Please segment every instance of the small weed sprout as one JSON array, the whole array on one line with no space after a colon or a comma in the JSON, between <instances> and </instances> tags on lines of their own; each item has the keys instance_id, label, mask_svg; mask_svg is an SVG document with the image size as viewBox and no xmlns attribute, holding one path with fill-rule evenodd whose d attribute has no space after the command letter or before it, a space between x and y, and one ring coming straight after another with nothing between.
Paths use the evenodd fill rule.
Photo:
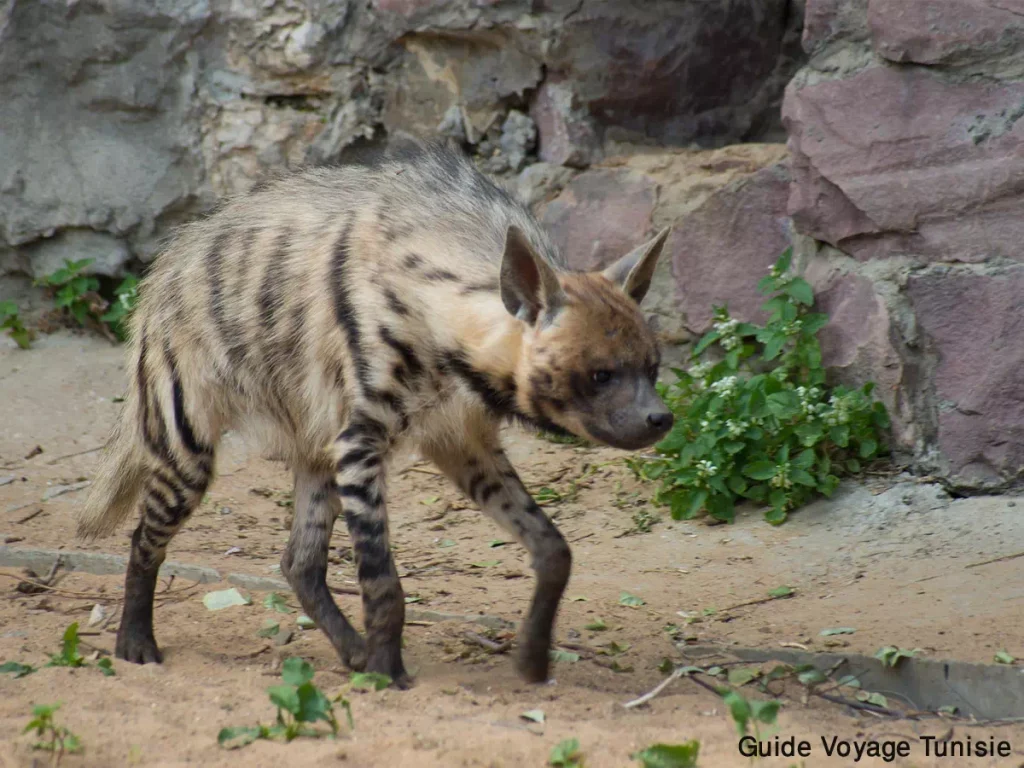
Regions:
<instances>
[{"instance_id":1,"label":"small weed sprout","mask_svg":"<svg viewBox=\"0 0 1024 768\"><path fill-rule=\"evenodd\" d=\"M36 280L35 285L48 288L53 292L56 308L66 310L80 326L84 326L89 318L114 335L117 340L123 342L127 336L127 320L137 301L139 278L128 272L122 281L113 291L113 299L109 302L100 294L101 286L99 279L81 272L95 260L85 259L77 261L65 260L65 266L50 274Z\"/></svg>"},{"instance_id":2,"label":"small weed sprout","mask_svg":"<svg viewBox=\"0 0 1024 768\"><path fill-rule=\"evenodd\" d=\"M300 736L316 738L336 736L339 729L332 702L323 692L312 683L314 669L309 663L299 658L292 657L284 661L282 668L283 685L273 686L267 689L270 700L277 708L276 724L268 726L259 724L255 726L225 727L218 733L218 744L227 749L236 749L247 745L258 739L282 739L287 743ZM344 698L336 697L335 701L346 710L349 727L353 726L350 706ZM319 721L327 722L330 732L312 727Z\"/></svg>"},{"instance_id":3,"label":"small weed sprout","mask_svg":"<svg viewBox=\"0 0 1024 768\"><path fill-rule=\"evenodd\" d=\"M694 364L685 370L674 369L677 381L659 389L677 418L671 433L657 446L658 458L630 461L630 466L642 478L661 482L655 501L668 505L674 519L692 519L705 509L715 519L732 522L736 502L746 499L770 506L764 517L772 524L783 524L789 512L810 500L815 493L832 495L843 474L861 472L861 462L883 454L881 434L890 424L884 404L872 400L872 382L858 389L827 386L817 334L827 324L827 315L809 311L814 299L811 287L803 278L789 274L791 251L785 251L757 287L770 297L763 307L772 314L763 327L731 318L726 307L715 307L715 326L693 347Z\"/></svg>"},{"instance_id":4,"label":"small weed sprout","mask_svg":"<svg viewBox=\"0 0 1024 768\"><path fill-rule=\"evenodd\" d=\"M47 705L33 705L33 718L24 728L23 733L34 731L36 736L39 740L32 745L34 749L50 751L53 755L52 764L57 766L65 753L76 753L82 751L82 745L79 737L63 726L57 724L54 718L54 713L60 708L60 703Z\"/></svg>"},{"instance_id":5,"label":"small weed sprout","mask_svg":"<svg viewBox=\"0 0 1024 768\"><path fill-rule=\"evenodd\" d=\"M0 302L0 330L6 330L8 334L21 349L29 349L34 333L26 329L19 315L19 310L15 302L9 300Z\"/></svg>"},{"instance_id":6,"label":"small weed sprout","mask_svg":"<svg viewBox=\"0 0 1024 768\"><path fill-rule=\"evenodd\" d=\"M60 654L50 654L50 660L44 667L70 667L74 668L88 666L87 660L78 652L79 639L78 634L79 625L76 621L67 627L63 635ZM115 672L110 658L101 658L95 664L105 676L114 676Z\"/></svg>"}]
</instances>

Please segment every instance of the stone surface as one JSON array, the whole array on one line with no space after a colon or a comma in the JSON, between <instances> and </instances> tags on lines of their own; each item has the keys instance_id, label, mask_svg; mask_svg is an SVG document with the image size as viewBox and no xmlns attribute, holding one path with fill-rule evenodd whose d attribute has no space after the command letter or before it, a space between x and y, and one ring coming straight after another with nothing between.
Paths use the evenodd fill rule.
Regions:
<instances>
[{"instance_id":1,"label":"stone surface","mask_svg":"<svg viewBox=\"0 0 1024 768\"><path fill-rule=\"evenodd\" d=\"M804 49L809 53L817 53L827 45L838 40L849 42L867 39L869 32L867 22L867 14L868 0L807 0L805 10L802 36Z\"/></svg>"},{"instance_id":2,"label":"stone surface","mask_svg":"<svg viewBox=\"0 0 1024 768\"><path fill-rule=\"evenodd\" d=\"M513 174L540 154L553 162L584 166L595 161L615 131L639 138L713 143L769 131L780 125L775 104L795 63L791 43L800 22L800 0L745 0L724 4L695 0L652 0L646 3L512 0L295 0L251 3L198 0L123 0L108 2L0 1L0 186L0 273L40 273L78 242L97 257L93 270L110 274L152 259L169 228L211 207L222 196L246 191L270 169L342 160L401 131L451 135L478 151L486 143L485 167L497 174ZM536 138L525 115L541 123Z\"/></svg>"},{"instance_id":3,"label":"stone surface","mask_svg":"<svg viewBox=\"0 0 1024 768\"><path fill-rule=\"evenodd\" d=\"M937 413L936 445L940 453L939 467L955 480L969 486L995 486L1024 478L1024 267L1017 267L981 272L964 268L953 269L937 268L912 276L908 286L909 297L931 353L935 355L934 385Z\"/></svg>"},{"instance_id":4,"label":"stone surface","mask_svg":"<svg viewBox=\"0 0 1024 768\"><path fill-rule=\"evenodd\" d=\"M572 268L582 270L595 270L603 268L641 243L651 233L653 212L657 202L657 186L651 179L637 172L619 168L605 169L586 170L568 184L561 194L541 208L541 219Z\"/></svg>"},{"instance_id":5,"label":"stone surface","mask_svg":"<svg viewBox=\"0 0 1024 768\"><path fill-rule=\"evenodd\" d=\"M799 230L838 247L862 260L905 254L930 261L982 261L993 258L1022 259L1020 244L1024 239L1024 218L1018 214L1024 202L1024 120L1024 83L956 82L917 68L874 67L842 79L802 84L799 78L788 86L783 115L790 134L794 176L789 210Z\"/></svg>"},{"instance_id":6,"label":"stone surface","mask_svg":"<svg viewBox=\"0 0 1024 768\"><path fill-rule=\"evenodd\" d=\"M767 317L760 308L766 299L756 291L756 284L790 242L786 205L789 188L789 175L785 165L778 164L732 181L709 197L701 206L677 222L666 248L671 258L672 274L678 297L678 305L685 318L686 325L693 333L701 334L710 327L713 306L727 304L733 316L744 320L763 321Z\"/></svg>"},{"instance_id":7,"label":"stone surface","mask_svg":"<svg viewBox=\"0 0 1024 768\"><path fill-rule=\"evenodd\" d=\"M642 3L623 3L611 0L582 3L564 22L547 58L548 74L571 80L579 104L602 126L675 144L714 137L724 142L744 136L773 98L760 87L773 73L782 51L790 4L785 0L746 0L730 3L652 0Z\"/></svg>"},{"instance_id":8,"label":"stone surface","mask_svg":"<svg viewBox=\"0 0 1024 768\"><path fill-rule=\"evenodd\" d=\"M539 155L542 161L562 165L584 168L596 159L600 151L600 143L594 123L587 112L579 107L572 89L568 84L549 79L540 88L531 110L531 114L538 126L540 138Z\"/></svg>"},{"instance_id":9,"label":"stone surface","mask_svg":"<svg viewBox=\"0 0 1024 768\"><path fill-rule=\"evenodd\" d=\"M873 46L880 55L894 62L909 62L932 65L940 63L962 63L996 58L1006 53L1016 53L1024 42L1024 5L1006 0L869 0L867 17Z\"/></svg>"}]
</instances>

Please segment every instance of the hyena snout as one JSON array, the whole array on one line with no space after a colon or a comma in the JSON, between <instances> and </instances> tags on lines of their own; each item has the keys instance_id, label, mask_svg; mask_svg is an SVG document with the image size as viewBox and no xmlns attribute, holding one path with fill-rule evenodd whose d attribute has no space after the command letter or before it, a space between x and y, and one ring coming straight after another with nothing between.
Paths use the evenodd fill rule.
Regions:
<instances>
[{"instance_id":1,"label":"hyena snout","mask_svg":"<svg viewBox=\"0 0 1024 768\"><path fill-rule=\"evenodd\" d=\"M667 434L674 424L674 416L658 395L652 383L647 380L641 380L627 387L614 398L605 411L595 413L586 425L591 435L609 446L629 450L635 450L647 447L659 441Z\"/></svg>"}]
</instances>

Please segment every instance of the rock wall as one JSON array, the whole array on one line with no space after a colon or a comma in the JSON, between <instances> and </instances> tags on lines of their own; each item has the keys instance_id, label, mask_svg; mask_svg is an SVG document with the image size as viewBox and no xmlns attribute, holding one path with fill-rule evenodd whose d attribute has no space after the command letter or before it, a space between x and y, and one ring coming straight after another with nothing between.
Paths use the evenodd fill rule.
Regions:
<instances>
[{"instance_id":1,"label":"rock wall","mask_svg":"<svg viewBox=\"0 0 1024 768\"><path fill-rule=\"evenodd\" d=\"M1024 6L1001 0L808 0L804 44L812 59L787 87L783 112L793 159L788 209L796 231L811 236L802 249L805 263L834 319L828 345L831 362L857 375L873 373L898 418L896 438L923 466L967 488L996 487L1024 480L1024 122Z\"/></svg>"},{"instance_id":2,"label":"rock wall","mask_svg":"<svg viewBox=\"0 0 1024 768\"><path fill-rule=\"evenodd\" d=\"M510 175L537 158L580 168L600 159L611 141L712 145L779 133L778 109L784 85L798 65L803 0L647 0L641 3L596 0L95 0L0 0L0 257L0 273L48 274L67 258L94 258L96 272L115 275L130 261L150 261L170 226L211 206L219 196L245 190L269 168L338 160L399 130L454 135L471 146L489 172Z\"/></svg>"}]
</instances>

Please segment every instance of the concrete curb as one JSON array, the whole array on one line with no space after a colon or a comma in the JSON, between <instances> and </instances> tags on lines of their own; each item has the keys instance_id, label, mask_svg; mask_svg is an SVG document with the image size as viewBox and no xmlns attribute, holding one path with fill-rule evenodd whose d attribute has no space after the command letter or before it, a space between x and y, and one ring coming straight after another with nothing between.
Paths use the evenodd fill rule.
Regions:
<instances>
[{"instance_id":1,"label":"concrete curb","mask_svg":"<svg viewBox=\"0 0 1024 768\"><path fill-rule=\"evenodd\" d=\"M809 664L826 673L833 669L832 679L838 679L848 674L856 677L864 690L881 692L923 711L937 712L943 706L956 706L959 714L987 721L1024 717L1024 668L1007 665L983 664L915 658L904 658L895 669L872 657L856 654L802 652L797 650L750 648L708 645L704 646L685 646L682 650L696 663L698 656L729 656L751 662L777 661L793 665Z\"/></svg>"},{"instance_id":2,"label":"concrete curb","mask_svg":"<svg viewBox=\"0 0 1024 768\"><path fill-rule=\"evenodd\" d=\"M113 554L34 548L18 548L0 544L0 567L32 568L38 573L47 573L59 556L63 570L74 572L78 571L95 575L122 575L127 567L127 557ZM224 573L213 568L165 561L160 571L161 576L173 576L202 583L215 583L225 581L235 586L254 591L280 591L291 594L291 588L284 580L236 573ZM464 615L406 607L406 616L408 620L440 622L449 620L474 623L501 631L515 625L500 617L478 614Z\"/></svg>"}]
</instances>

